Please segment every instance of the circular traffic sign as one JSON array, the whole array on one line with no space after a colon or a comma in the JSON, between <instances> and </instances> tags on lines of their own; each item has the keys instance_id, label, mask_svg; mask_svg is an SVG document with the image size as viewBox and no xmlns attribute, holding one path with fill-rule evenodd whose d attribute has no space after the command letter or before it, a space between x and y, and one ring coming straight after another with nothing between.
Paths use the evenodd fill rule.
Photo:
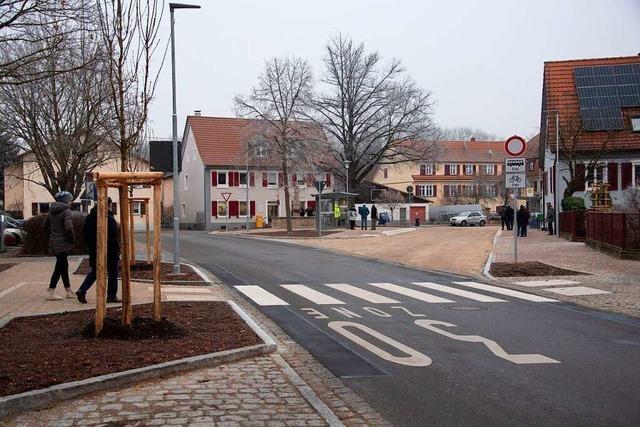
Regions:
<instances>
[{"instance_id":1,"label":"circular traffic sign","mask_svg":"<svg viewBox=\"0 0 640 427\"><path fill-rule=\"evenodd\" d=\"M524 139L520 136L514 135L507 139L505 143L505 151L511 156L518 156L525 152L526 147L526 143Z\"/></svg>"}]
</instances>

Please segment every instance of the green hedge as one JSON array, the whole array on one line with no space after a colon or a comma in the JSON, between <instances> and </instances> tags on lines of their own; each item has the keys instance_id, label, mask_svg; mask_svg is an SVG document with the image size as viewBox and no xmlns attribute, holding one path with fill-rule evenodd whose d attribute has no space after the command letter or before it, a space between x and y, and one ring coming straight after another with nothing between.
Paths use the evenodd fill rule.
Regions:
<instances>
[{"instance_id":1,"label":"green hedge","mask_svg":"<svg viewBox=\"0 0 640 427\"><path fill-rule=\"evenodd\" d=\"M580 197L570 196L572 197L566 197L562 199L561 204L562 210L566 212L567 211L582 210L586 209L584 199Z\"/></svg>"},{"instance_id":2,"label":"green hedge","mask_svg":"<svg viewBox=\"0 0 640 427\"><path fill-rule=\"evenodd\" d=\"M22 254L27 255L49 255L48 246L48 236L46 236L42 228L42 224L47 215L39 215L31 218L26 221L23 228L25 235L23 245ZM75 242L72 254L78 255L87 253L86 245L84 241L82 229L83 229L85 218L85 214L73 210L73 218Z\"/></svg>"}]
</instances>

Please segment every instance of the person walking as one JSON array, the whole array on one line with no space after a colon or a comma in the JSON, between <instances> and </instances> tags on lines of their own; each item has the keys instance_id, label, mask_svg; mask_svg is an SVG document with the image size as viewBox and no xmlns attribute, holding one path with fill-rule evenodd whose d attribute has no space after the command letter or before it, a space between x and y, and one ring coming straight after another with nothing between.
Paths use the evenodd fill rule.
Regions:
<instances>
[{"instance_id":1,"label":"person walking","mask_svg":"<svg viewBox=\"0 0 640 427\"><path fill-rule=\"evenodd\" d=\"M360 214L361 220L361 230L367 230L367 218L370 212L368 207L367 206L363 204L363 205L359 207L358 212Z\"/></svg>"},{"instance_id":2,"label":"person walking","mask_svg":"<svg viewBox=\"0 0 640 427\"><path fill-rule=\"evenodd\" d=\"M511 206L507 205L505 209L505 220L507 228L507 230L513 230L514 218L514 214L515 214L514 210Z\"/></svg>"},{"instance_id":3,"label":"person walking","mask_svg":"<svg viewBox=\"0 0 640 427\"><path fill-rule=\"evenodd\" d=\"M527 237L527 229L529 222L530 215L527 209L522 204L516 215L517 223L517 235L520 237Z\"/></svg>"},{"instance_id":4,"label":"person walking","mask_svg":"<svg viewBox=\"0 0 640 427\"><path fill-rule=\"evenodd\" d=\"M506 219L505 212L506 206L502 206L498 208L498 213L500 217L501 223L501 229L504 230L505 228Z\"/></svg>"},{"instance_id":5,"label":"person walking","mask_svg":"<svg viewBox=\"0 0 640 427\"><path fill-rule=\"evenodd\" d=\"M378 216L377 209L375 205L376 204L372 204L371 211L371 220L372 230L376 230L377 220L378 222Z\"/></svg>"},{"instance_id":6,"label":"person walking","mask_svg":"<svg viewBox=\"0 0 640 427\"><path fill-rule=\"evenodd\" d=\"M350 225L350 229L353 230L355 229L355 225L357 220L358 214L354 206L352 206L349 211L348 214Z\"/></svg>"},{"instance_id":7,"label":"person walking","mask_svg":"<svg viewBox=\"0 0 640 427\"><path fill-rule=\"evenodd\" d=\"M73 231L73 222L71 208L71 204L73 197L68 191L60 191L55 196L55 202L52 202L49 207L49 212L42 225L44 233L48 237L49 241L48 247L50 253L56 257L56 262L45 299L50 300L62 300L62 297L55 295L55 289L60 278L61 278L65 289L67 298L72 298L75 296L71 289L68 268L68 256L72 251L75 241L75 237Z\"/></svg>"},{"instance_id":8,"label":"person walking","mask_svg":"<svg viewBox=\"0 0 640 427\"><path fill-rule=\"evenodd\" d=\"M107 269L108 275L107 298L107 303L115 303L122 301L117 298L118 284L118 264L120 252L118 237L118 225L110 209L107 209ZM77 300L82 303L87 303L86 294L96 280L97 274L96 266L97 248L97 206L94 206L85 220L83 232L89 255L89 262L91 270L76 293ZM108 207L112 207L112 200L108 197Z\"/></svg>"},{"instance_id":9,"label":"person walking","mask_svg":"<svg viewBox=\"0 0 640 427\"><path fill-rule=\"evenodd\" d=\"M554 235L555 211L555 210L549 201L548 203L547 201L546 221L547 219L548 233L550 235Z\"/></svg>"}]
</instances>

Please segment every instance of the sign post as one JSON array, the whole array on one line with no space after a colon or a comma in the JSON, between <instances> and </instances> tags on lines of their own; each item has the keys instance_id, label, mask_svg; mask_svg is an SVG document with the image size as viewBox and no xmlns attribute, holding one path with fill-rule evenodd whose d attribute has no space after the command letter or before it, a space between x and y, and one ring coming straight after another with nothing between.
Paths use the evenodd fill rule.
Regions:
<instances>
[{"instance_id":1,"label":"sign post","mask_svg":"<svg viewBox=\"0 0 640 427\"><path fill-rule=\"evenodd\" d=\"M520 189L526 187L526 158L520 157L524 152L526 148L526 143L523 138L515 135L507 139L505 143L505 150L508 156L505 160L504 172L505 178L505 187L509 190L509 194L511 198L514 211L514 220L516 227L513 227L513 243L514 263L518 263L517 252L517 205L516 200L519 193Z\"/></svg>"},{"instance_id":2,"label":"sign post","mask_svg":"<svg viewBox=\"0 0 640 427\"><path fill-rule=\"evenodd\" d=\"M225 231L228 231L228 224L229 212L229 208L228 201L232 193L228 192L222 192L221 194L222 196L225 201L226 206L225 225Z\"/></svg>"}]
</instances>

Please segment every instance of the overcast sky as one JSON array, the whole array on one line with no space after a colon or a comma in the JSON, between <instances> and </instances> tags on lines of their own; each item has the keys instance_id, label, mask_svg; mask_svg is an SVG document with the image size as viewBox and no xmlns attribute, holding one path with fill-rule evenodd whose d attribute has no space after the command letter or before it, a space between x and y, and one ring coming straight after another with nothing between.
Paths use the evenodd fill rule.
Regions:
<instances>
[{"instance_id":1,"label":"overcast sky","mask_svg":"<svg viewBox=\"0 0 640 427\"><path fill-rule=\"evenodd\" d=\"M326 42L340 32L358 42L364 42L368 51L378 51L384 60L398 57L421 87L431 91L436 102L435 121L443 127L469 126L502 136L519 135L532 136L538 133L543 62L551 60L637 55L640 51L640 0L493 1L373 0L272 1L258 0L180 0L203 6L200 10L176 10L176 30L178 113L178 135L181 136L186 116L199 108L203 115L234 117L232 98L236 93L247 93L254 84L266 58L291 55L303 57L313 66L315 79L323 73L322 59ZM171 76L169 52L160 77L150 117L152 137L171 137ZM168 5L162 34L164 50L169 34Z\"/></svg>"}]
</instances>

